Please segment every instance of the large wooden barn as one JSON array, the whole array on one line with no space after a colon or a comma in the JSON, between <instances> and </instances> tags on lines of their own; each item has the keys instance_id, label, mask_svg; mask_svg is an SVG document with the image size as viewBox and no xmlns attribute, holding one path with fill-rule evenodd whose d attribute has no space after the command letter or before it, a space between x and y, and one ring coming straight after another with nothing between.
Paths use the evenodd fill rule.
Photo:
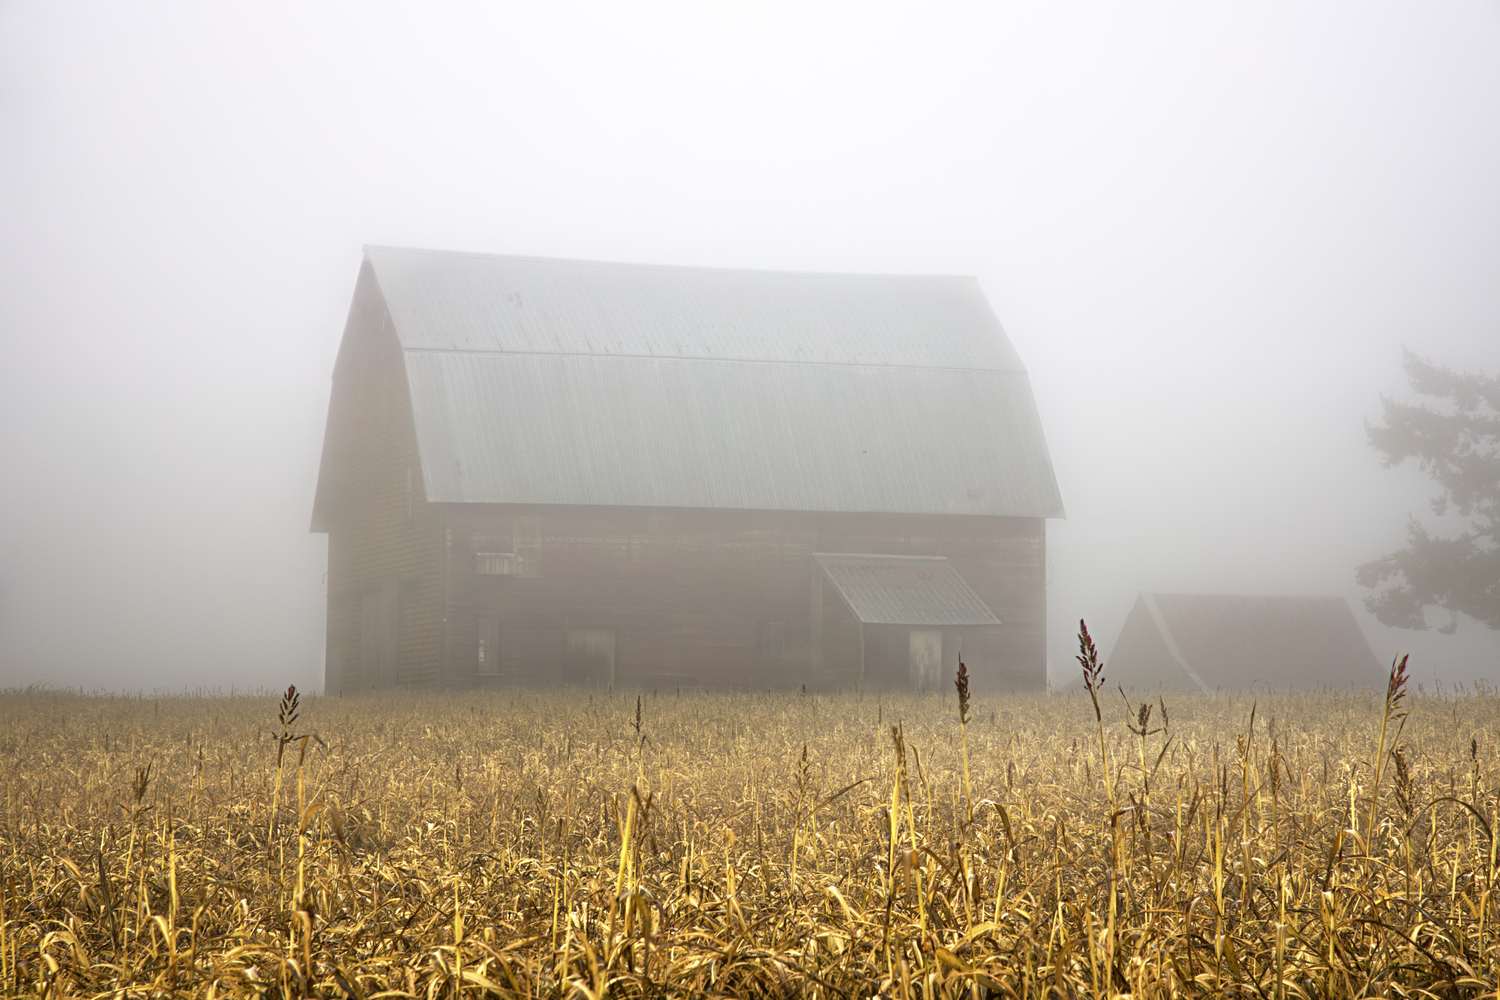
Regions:
<instances>
[{"instance_id":1,"label":"large wooden barn","mask_svg":"<svg viewBox=\"0 0 1500 1000\"><path fill-rule=\"evenodd\" d=\"M365 253L335 369L312 528L329 534L326 685L328 693L411 687L481 688L516 683L853 687L948 684L961 651L981 691L1045 686L1045 521L1063 510L1026 372L974 278L752 272L632 265L369 247Z\"/></svg>"}]
</instances>

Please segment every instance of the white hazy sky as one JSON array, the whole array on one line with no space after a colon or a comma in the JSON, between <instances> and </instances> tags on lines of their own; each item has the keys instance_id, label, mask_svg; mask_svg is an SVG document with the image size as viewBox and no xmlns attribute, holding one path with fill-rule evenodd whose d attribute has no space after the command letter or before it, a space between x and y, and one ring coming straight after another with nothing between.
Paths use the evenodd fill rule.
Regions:
<instances>
[{"instance_id":1,"label":"white hazy sky","mask_svg":"<svg viewBox=\"0 0 1500 1000\"><path fill-rule=\"evenodd\" d=\"M1426 515L1427 483L1412 469L1384 470L1363 436L1383 394L1405 396L1400 345L1452 367L1500 372L1500 12L1495 2L1013 5L127 4L0 2L0 687L31 683L136 688L321 686L326 538L307 531L334 356L364 243L691 265L977 275L1030 372L1069 516L1049 525L1049 654L1055 679L1070 678L1077 619L1085 615L1107 651L1139 590L1346 594L1379 657L1410 649L1418 680L1500 677L1500 635L1467 621L1453 637L1384 629L1362 610L1352 568L1401 544L1407 512Z\"/></svg>"}]
</instances>

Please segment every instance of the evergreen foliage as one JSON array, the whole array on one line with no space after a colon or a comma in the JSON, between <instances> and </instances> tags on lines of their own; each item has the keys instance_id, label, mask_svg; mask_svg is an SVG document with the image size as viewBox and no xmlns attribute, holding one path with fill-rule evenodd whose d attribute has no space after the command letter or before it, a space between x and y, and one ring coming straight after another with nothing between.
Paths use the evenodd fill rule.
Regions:
<instances>
[{"instance_id":1,"label":"evergreen foliage","mask_svg":"<svg viewBox=\"0 0 1500 1000\"><path fill-rule=\"evenodd\" d=\"M1387 468L1413 457L1441 490L1431 507L1439 517L1451 509L1468 520L1465 530L1448 538L1434 534L1413 516L1407 523L1407 546L1356 568L1358 583L1376 591L1365 599L1366 607L1387 625L1413 629L1426 629L1425 609L1431 606L1447 610L1450 621L1439 630L1451 634L1461 613L1500 630L1500 377L1487 377L1482 373L1461 373L1438 367L1405 350L1403 363L1413 392L1438 402L1434 405L1402 403L1382 396L1384 425L1365 425L1370 443L1381 455Z\"/></svg>"}]
</instances>

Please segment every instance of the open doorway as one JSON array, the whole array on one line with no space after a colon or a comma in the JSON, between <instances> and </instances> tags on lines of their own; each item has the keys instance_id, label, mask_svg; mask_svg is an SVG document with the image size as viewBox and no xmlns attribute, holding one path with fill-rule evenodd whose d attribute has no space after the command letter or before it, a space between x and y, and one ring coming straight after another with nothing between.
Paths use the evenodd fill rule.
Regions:
<instances>
[{"instance_id":1,"label":"open doorway","mask_svg":"<svg viewBox=\"0 0 1500 1000\"><path fill-rule=\"evenodd\" d=\"M910 681L914 688L931 690L940 682L943 663L943 633L939 630L923 630L910 630L909 636L910 662Z\"/></svg>"},{"instance_id":2,"label":"open doorway","mask_svg":"<svg viewBox=\"0 0 1500 1000\"><path fill-rule=\"evenodd\" d=\"M566 683L614 686L616 679L616 645L615 630L611 628L569 629L567 636L564 666L564 679Z\"/></svg>"}]
</instances>

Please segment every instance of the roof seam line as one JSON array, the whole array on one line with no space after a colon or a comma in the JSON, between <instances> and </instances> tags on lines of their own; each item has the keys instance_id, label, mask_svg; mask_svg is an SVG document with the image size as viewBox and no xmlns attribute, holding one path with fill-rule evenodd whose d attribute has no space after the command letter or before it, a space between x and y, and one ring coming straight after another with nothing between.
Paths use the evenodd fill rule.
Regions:
<instances>
[{"instance_id":1,"label":"roof seam line","mask_svg":"<svg viewBox=\"0 0 1500 1000\"><path fill-rule=\"evenodd\" d=\"M798 367L827 367L896 370L944 371L983 374L1028 375L1024 369L982 368L967 366L903 365L862 362L802 361L723 357L639 354L608 354L573 352L534 352L405 346L401 349L408 354L470 355L486 357L585 358L593 360L640 360L694 362L711 362Z\"/></svg>"}]
</instances>

